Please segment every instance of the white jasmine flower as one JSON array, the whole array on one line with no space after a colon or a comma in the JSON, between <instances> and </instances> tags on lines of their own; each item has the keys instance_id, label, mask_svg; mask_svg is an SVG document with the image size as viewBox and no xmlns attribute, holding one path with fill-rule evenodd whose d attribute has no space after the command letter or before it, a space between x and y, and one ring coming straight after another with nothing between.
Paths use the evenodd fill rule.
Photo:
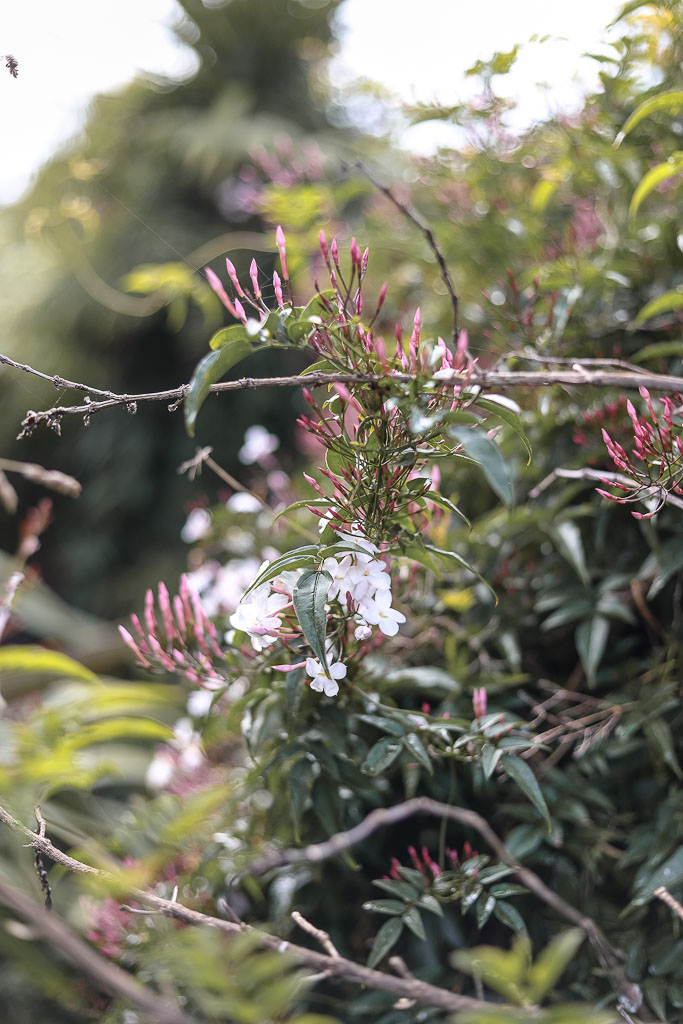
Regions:
<instances>
[{"instance_id":1,"label":"white jasmine flower","mask_svg":"<svg viewBox=\"0 0 683 1024\"><path fill-rule=\"evenodd\" d=\"M361 602L368 598L372 598L377 591L391 591L391 579L385 568L384 563L366 556L359 555L355 566L351 568L348 574L349 584L348 588L352 593L354 599Z\"/></svg>"},{"instance_id":2,"label":"white jasmine flower","mask_svg":"<svg viewBox=\"0 0 683 1024\"><path fill-rule=\"evenodd\" d=\"M265 583L251 591L247 600L241 602L229 620L231 625L237 630L248 633L253 647L258 652L276 641L277 637L270 634L269 630L280 630L281 624L279 613L290 603L287 595L274 594L270 592L270 585Z\"/></svg>"},{"instance_id":3,"label":"white jasmine flower","mask_svg":"<svg viewBox=\"0 0 683 1024\"><path fill-rule=\"evenodd\" d=\"M242 463L247 465L259 462L264 458L272 454L279 446L279 440L275 435L271 434L262 425L254 425L247 429L244 436L244 443L238 453L238 458Z\"/></svg>"},{"instance_id":4,"label":"white jasmine flower","mask_svg":"<svg viewBox=\"0 0 683 1024\"><path fill-rule=\"evenodd\" d=\"M361 621L354 631L355 640L361 641L369 639L372 634L372 629L365 621Z\"/></svg>"},{"instance_id":5,"label":"white jasmine flower","mask_svg":"<svg viewBox=\"0 0 683 1024\"><path fill-rule=\"evenodd\" d=\"M226 501L226 506L230 511L242 513L253 513L258 512L263 508L263 503L253 495L245 492L236 492Z\"/></svg>"},{"instance_id":6,"label":"white jasmine flower","mask_svg":"<svg viewBox=\"0 0 683 1024\"><path fill-rule=\"evenodd\" d=\"M330 557L326 558L320 567L332 576L332 583L329 590L328 595L329 600L339 599L341 604L345 607L346 601L346 592L352 588L348 585L350 571L352 567L352 555L346 555L340 560Z\"/></svg>"},{"instance_id":7,"label":"white jasmine flower","mask_svg":"<svg viewBox=\"0 0 683 1024\"><path fill-rule=\"evenodd\" d=\"M319 692L323 692L328 696L335 696L339 691L339 686L337 680L344 678L347 672L347 668L343 663L338 661L333 663L329 666L329 677L325 672L319 660L315 658L308 658L306 661L306 671L308 675L312 677L310 685L311 689Z\"/></svg>"},{"instance_id":8,"label":"white jasmine flower","mask_svg":"<svg viewBox=\"0 0 683 1024\"><path fill-rule=\"evenodd\" d=\"M386 636L395 636L398 632L398 625L406 621L406 616L391 607L392 596L389 590L379 590L374 597L361 605L360 612L364 619L371 625L378 625L382 633Z\"/></svg>"},{"instance_id":9,"label":"white jasmine flower","mask_svg":"<svg viewBox=\"0 0 683 1024\"><path fill-rule=\"evenodd\" d=\"M204 537L210 529L212 519L211 514L206 508L195 508L190 512L186 521L181 531L181 538L185 543L192 544Z\"/></svg>"}]
</instances>

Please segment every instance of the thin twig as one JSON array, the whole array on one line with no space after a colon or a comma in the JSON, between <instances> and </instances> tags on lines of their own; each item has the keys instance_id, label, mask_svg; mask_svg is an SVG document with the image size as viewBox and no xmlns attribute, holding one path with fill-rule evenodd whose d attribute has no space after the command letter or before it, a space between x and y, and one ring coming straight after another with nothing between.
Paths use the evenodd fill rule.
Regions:
<instances>
[{"instance_id":1,"label":"thin twig","mask_svg":"<svg viewBox=\"0 0 683 1024\"><path fill-rule=\"evenodd\" d=\"M362 162L357 162L354 166L361 171L376 188L409 220L422 232L435 257L440 270L441 276L451 301L453 325L452 337L453 345L457 345L460 332L458 324L459 320L459 301L454 286L453 281L444 256L436 240L432 230L420 217L415 210L402 202L396 197L390 188L378 181L375 177Z\"/></svg>"},{"instance_id":2,"label":"thin twig","mask_svg":"<svg viewBox=\"0 0 683 1024\"><path fill-rule=\"evenodd\" d=\"M467 1010L483 1010L491 1008L489 1003L456 994L419 980L402 979L361 965L340 956L335 957L299 946L247 925L210 916L154 894L133 887L130 894L134 899L160 910L168 917L195 926L211 927L230 935L247 932L253 936L261 948L288 955L297 962L329 976L346 979L368 988L384 991L396 996L414 1000L423 1005L437 1007L451 1013ZM0 821L28 839L30 845L49 856L52 860L73 871L94 874L105 879L113 878L112 874L83 863L65 854L52 844L50 840L30 830L0 806ZM42 931L46 938L51 938L51 934ZM170 1019L163 1024L175 1024ZM188 1024L186 1017L181 1024ZM46 916L40 907L40 915Z\"/></svg>"},{"instance_id":3,"label":"thin twig","mask_svg":"<svg viewBox=\"0 0 683 1024\"><path fill-rule=\"evenodd\" d=\"M5 586L4 591L0 600L0 640L2 639L10 617L12 605L18 589L25 577L25 573L21 571L14 571L10 575Z\"/></svg>"},{"instance_id":4,"label":"thin twig","mask_svg":"<svg viewBox=\"0 0 683 1024\"><path fill-rule=\"evenodd\" d=\"M332 942L328 933L323 930L318 928L305 919L298 911L292 911L291 917L302 929L315 938L321 946L325 949L329 956L335 958L339 958L340 954Z\"/></svg>"},{"instance_id":5,"label":"thin twig","mask_svg":"<svg viewBox=\"0 0 683 1024\"><path fill-rule=\"evenodd\" d=\"M611 945L593 919L582 913L554 892L532 871L523 865L514 857L482 816L473 811L438 802L426 797L419 797L391 807L375 809L357 825L345 832L338 833L325 842L314 844L298 849L276 850L254 862L248 870L250 874L261 874L272 869L299 863L318 863L340 853L365 840L377 830L419 814L426 814L449 819L477 831L502 862L511 868L521 883L561 916L584 930L602 965L609 975L617 992L636 1009L642 998L638 989L626 977L620 961L624 959L622 953Z\"/></svg>"},{"instance_id":6,"label":"thin twig","mask_svg":"<svg viewBox=\"0 0 683 1024\"><path fill-rule=\"evenodd\" d=\"M169 1003L158 993L146 989L127 972L99 955L61 920L21 893L14 887L0 879L0 902L33 926L43 939L47 940L56 951L91 977L105 990L115 996L127 999L146 1013L150 1019L161 1024L197 1024L193 1019Z\"/></svg>"},{"instance_id":7,"label":"thin twig","mask_svg":"<svg viewBox=\"0 0 683 1024\"><path fill-rule=\"evenodd\" d=\"M671 893L664 887L661 886L654 890L654 895L667 905L677 917L683 920L683 905L673 897Z\"/></svg>"},{"instance_id":8,"label":"thin twig","mask_svg":"<svg viewBox=\"0 0 683 1024\"><path fill-rule=\"evenodd\" d=\"M602 482L626 483L632 485L632 480L623 474L607 471L598 470L587 467L572 469L559 468L554 470L529 492L529 498L535 499L558 478L566 479L587 480ZM683 500L670 492L665 495L665 502L683 510Z\"/></svg>"}]
</instances>

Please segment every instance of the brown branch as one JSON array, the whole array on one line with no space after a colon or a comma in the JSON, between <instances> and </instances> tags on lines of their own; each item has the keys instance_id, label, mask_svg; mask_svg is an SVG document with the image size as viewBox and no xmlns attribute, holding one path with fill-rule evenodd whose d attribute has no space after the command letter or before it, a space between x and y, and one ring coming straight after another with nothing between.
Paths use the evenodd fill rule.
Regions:
<instances>
[{"instance_id":1,"label":"brown branch","mask_svg":"<svg viewBox=\"0 0 683 1024\"><path fill-rule=\"evenodd\" d=\"M677 900L672 895L665 887L661 886L654 890L654 895L667 905L671 910L679 919L683 920L683 905Z\"/></svg>"},{"instance_id":2,"label":"brown branch","mask_svg":"<svg viewBox=\"0 0 683 1024\"><path fill-rule=\"evenodd\" d=\"M336 834L327 841L298 849L277 850L255 861L248 870L250 874L259 874L272 869L299 863L318 863L340 853L365 840L377 830L418 814L426 814L454 821L478 832L502 863L511 868L518 880L554 911L571 923L583 929L592 945L602 965L609 975L617 992L635 1010L641 1001L639 990L627 979L621 964L623 954L611 945L594 921L582 913L554 892L532 871L523 865L514 857L482 816L473 811L438 802L426 797L419 797L391 807L375 809L360 823L347 831Z\"/></svg>"},{"instance_id":3,"label":"brown branch","mask_svg":"<svg viewBox=\"0 0 683 1024\"><path fill-rule=\"evenodd\" d=\"M342 957L319 953L247 925L210 916L154 894L133 888L130 893L136 900L154 908L171 918L194 926L211 927L230 935L247 932L255 938L261 948L289 956L298 963L324 973L326 976L349 980L363 986L439 1008L452 1013L467 1010L490 1010L490 1003L459 995L417 979L402 979L364 966ZM55 862L73 871L95 874L105 879L114 877L108 872L98 869L74 859L55 847L50 840L26 827L0 806L0 821L27 839L30 846L48 856ZM41 908L35 907L41 916L40 920L48 916ZM179 1024L188 1024L187 1018L177 1019ZM85 946L98 963L100 959ZM159 1003L155 996L155 1009L159 1010ZM162 1024L174 1024L170 1018ZM43 936L52 938L44 929ZM4 901L0 889L0 902Z\"/></svg>"},{"instance_id":4,"label":"brown branch","mask_svg":"<svg viewBox=\"0 0 683 1024\"><path fill-rule=\"evenodd\" d=\"M357 162L354 166L358 168L373 185L379 191L410 221L422 232L435 257L440 270L441 276L451 301L453 325L452 338L453 346L457 345L460 332L458 324L459 320L459 301L454 286L453 281L444 256L436 241L432 230L419 216L415 210L402 202L394 194L390 188L378 181L362 162Z\"/></svg>"},{"instance_id":5,"label":"brown branch","mask_svg":"<svg viewBox=\"0 0 683 1024\"><path fill-rule=\"evenodd\" d=\"M550 387L556 385L579 387L616 388L633 391L642 386L657 392L683 392L683 377L630 371L589 370L575 364L579 368L566 370L506 371L475 369L443 379L406 373L396 373L387 375L356 373L312 373L294 376L259 378L242 378L231 381L222 381L211 385L211 392L218 393L263 388L328 386L333 383L364 384L371 387L417 382L425 393L432 395L440 389L447 390L456 387L470 390L476 388L506 390L516 388ZM89 418L94 412L123 404L130 413L136 413L139 401L166 401L173 410L183 401L189 391L189 383L162 391L133 394L120 394L66 379L58 375L51 376L0 353L0 363L28 373L50 382L56 387L83 391L88 396L82 405L58 406L39 412L29 411L22 424L22 436L29 434L40 423L57 428L62 416L74 414ZM99 396L99 400L90 400L90 394Z\"/></svg>"},{"instance_id":6,"label":"brown branch","mask_svg":"<svg viewBox=\"0 0 683 1024\"><path fill-rule=\"evenodd\" d=\"M4 458L0 458L0 471L7 472L15 472L31 482L35 482L61 493L74 497L79 497L82 491L82 485L73 477L57 470L49 470L38 464L19 461Z\"/></svg>"},{"instance_id":7,"label":"brown branch","mask_svg":"<svg viewBox=\"0 0 683 1024\"><path fill-rule=\"evenodd\" d=\"M21 893L14 887L0 879L0 902L33 926L43 939L48 941L56 951L95 980L105 990L115 996L126 999L142 1009L153 1020L161 1024L197 1024L193 1019L175 1007L160 995L145 988L128 973L99 955L64 922Z\"/></svg>"}]
</instances>

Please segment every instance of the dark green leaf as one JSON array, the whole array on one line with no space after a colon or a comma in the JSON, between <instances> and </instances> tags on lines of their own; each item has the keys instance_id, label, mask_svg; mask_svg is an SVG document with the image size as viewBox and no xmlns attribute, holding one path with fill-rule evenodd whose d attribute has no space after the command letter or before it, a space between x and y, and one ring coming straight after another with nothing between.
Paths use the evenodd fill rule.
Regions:
<instances>
[{"instance_id":1,"label":"dark green leaf","mask_svg":"<svg viewBox=\"0 0 683 1024\"><path fill-rule=\"evenodd\" d=\"M418 906L440 917L443 917L443 910L441 905L435 897L431 895L426 895L416 902Z\"/></svg>"},{"instance_id":2,"label":"dark green leaf","mask_svg":"<svg viewBox=\"0 0 683 1024\"><path fill-rule=\"evenodd\" d=\"M403 748L402 744L399 740L389 737L384 737L373 746L368 753L361 767L361 771L368 775L376 776L380 774L393 763L400 754Z\"/></svg>"},{"instance_id":3,"label":"dark green leaf","mask_svg":"<svg viewBox=\"0 0 683 1024\"><path fill-rule=\"evenodd\" d=\"M391 879L375 879L372 884L391 895L410 902L416 902L421 896L421 891L409 883Z\"/></svg>"},{"instance_id":4,"label":"dark green leaf","mask_svg":"<svg viewBox=\"0 0 683 1024\"><path fill-rule=\"evenodd\" d=\"M468 427L461 427L453 426L448 429L448 434L460 443L467 455L479 465L490 486L506 505L511 506L514 501L513 490L506 463L497 445L483 433Z\"/></svg>"},{"instance_id":5,"label":"dark green leaf","mask_svg":"<svg viewBox=\"0 0 683 1024\"><path fill-rule=\"evenodd\" d=\"M397 917L392 917L380 928L374 941L373 946L368 959L368 967L373 968L377 966L393 947L400 936L403 929L403 923L401 919Z\"/></svg>"},{"instance_id":6,"label":"dark green leaf","mask_svg":"<svg viewBox=\"0 0 683 1024\"><path fill-rule=\"evenodd\" d=\"M325 608L329 590L332 583L332 576L327 571L320 569L312 569L303 572L294 588L292 597L294 609L305 638L323 667L327 672L326 637L327 614Z\"/></svg>"},{"instance_id":7,"label":"dark green leaf","mask_svg":"<svg viewBox=\"0 0 683 1024\"><path fill-rule=\"evenodd\" d=\"M645 722L644 731L650 745L655 752L673 772L680 781L683 776L676 754L671 729L664 719L658 717Z\"/></svg>"},{"instance_id":8,"label":"dark green leaf","mask_svg":"<svg viewBox=\"0 0 683 1024\"><path fill-rule=\"evenodd\" d=\"M484 927L494 909L496 904L495 896L482 892L476 904L476 915L477 927L480 929Z\"/></svg>"},{"instance_id":9,"label":"dark green leaf","mask_svg":"<svg viewBox=\"0 0 683 1024\"><path fill-rule=\"evenodd\" d=\"M380 913L393 916L403 914L406 908L405 903L399 900L393 899L383 899L365 902L362 906L364 910Z\"/></svg>"},{"instance_id":10,"label":"dark green leaf","mask_svg":"<svg viewBox=\"0 0 683 1024\"><path fill-rule=\"evenodd\" d=\"M253 344L248 340L241 338L207 354L196 367L190 381L184 403L184 415L186 431L190 437L194 437L197 416L214 383L218 382L230 369L253 351Z\"/></svg>"},{"instance_id":11,"label":"dark green leaf","mask_svg":"<svg viewBox=\"0 0 683 1024\"><path fill-rule=\"evenodd\" d=\"M481 754L481 763L485 778L490 778L494 770L503 751L493 746L492 744L487 743L482 747Z\"/></svg>"},{"instance_id":12,"label":"dark green leaf","mask_svg":"<svg viewBox=\"0 0 683 1024\"><path fill-rule=\"evenodd\" d=\"M416 907L410 907L403 915L403 922L420 940L426 940L426 934L420 914Z\"/></svg>"},{"instance_id":13,"label":"dark green leaf","mask_svg":"<svg viewBox=\"0 0 683 1024\"><path fill-rule=\"evenodd\" d=\"M501 419L510 426L521 439L528 453L527 465L530 465L532 458L532 449L528 438L523 428L519 411L515 412L509 405L509 400L503 396L487 395L486 398L477 398L476 405Z\"/></svg>"},{"instance_id":14,"label":"dark green leaf","mask_svg":"<svg viewBox=\"0 0 683 1024\"><path fill-rule=\"evenodd\" d=\"M662 887L669 889L683 880L683 846L680 847L662 864L653 871L640 886L633 903L637 905L647 902L657 888Z\"/></svg>"},{"instance_id":15,"label":"dark green leaf","mask_svg":"<svg viewBox=\"0 0 683 1024\"><path fill-rule=\"evenodd\" d=\"M498 900L493 911L494 916L502 923L517 933L525 933L527 929L524 921L521 915L513 905L503 901Z\"/></svg>"},{"instance_id":16,"label":"dark green leaf","mask_svg":"<svg viewBox=\"0 0 683 1024\"><path fill-rule=\"evenodd\" d=\"M593 617L583 622L577 627L575 635L576 647L586 674L587 681L591 687L595 684L596 673L606 648L610 628L608 620L601 615L594 615Z\"/></svg>"},{"instance_id":17,"label":"dark green leaf","mask_svg":"<svg viewBox=\"0 0 683 1024\"><path fill-rule=\"evenodd\" d=\"M501 763L505 770L534 805L547 823L548 830L552 829L549 812L544 797L533 772L526 762L513 755L504 754L501 758Z\"/></svg>"},{"instance_id":18,"label":"dark green leaf","mask_svg":"<svg viewBox=\"0 0 683 1024\"><path fill-rule=\"evenodd\" d=\"M419 738L416 733L410 733L403 737L403 743L410 754L431 774L433 774L433 767L429 756L422 742Z\"/></svg>"}]
</instances>

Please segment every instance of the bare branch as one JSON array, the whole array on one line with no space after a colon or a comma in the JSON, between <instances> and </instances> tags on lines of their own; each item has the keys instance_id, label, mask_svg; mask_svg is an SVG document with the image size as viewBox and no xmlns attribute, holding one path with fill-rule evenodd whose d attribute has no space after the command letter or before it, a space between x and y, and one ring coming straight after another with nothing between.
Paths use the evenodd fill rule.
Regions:
<instances>
[{"instance_id":1,"label":"bare branch","mask_svg":"<svg viewBox=\"0 0 683 1024\"><path fill-rule=\"evenodd\" d=\"M559 468L554 470L529 492L529 499L535 499L558 478L580 480L598 481L603 483L607 481L611 482L632 484L631 479L622 474L608 471L597 470L587 467L576 469ZM665 495L665 502L683 510L683 500L670 492Z\"/></svg>"},{"instance_id":2,"label":"bare branch","mask_svg":"<svg viewBox=\"0 0 683 1024\"><path fill-rule=\"evenodd\" d=\"M623 954L610 944L595 922L556 894L532 871L523 865L514 857L482 816L473 811L438 802L426 797L419 797L391 807L375 809L362 822L345 832L338 833L325 842L298 849L276 850L254 862L249 869L249 874L260 874L271 869L299 863L318 863L340 853L365 840L377 830L418 814L426 814L454 821L479 833L502 863L511 868L520 882L563 918L584 930L602 965L608 973L617 992L636 1009L642 998L638 989L626 977L621 964Z\"/></svg>"},{"instance_id":3,"label":"bare branch","mask_svg":"<svg viewBox=\"0 0 683 1024\"><path fill-rule=\"evenodd\" d=\"M373 185L379 191L409 220L422 232L435 257L440 270L441 276L451 301L453 325L452 337L453 345L457 344L460 331L458 326L459 314L459 301L454 286L453 281L444 256L436 240L432 230L420 217L415 210L402 202L397 198L389 187L379 182L362 162L357 162L354 166L363 173Z\"/></svg>"},{"instance_id":4,"label":"bare branch","mask_svg":"<svg viewBox=\"0 0 683 1024\"><path fill-rule=\"evenodd\" d=\"M654 895L667 905L677 917L683 920L683 905L677 900L672 895L665 887L661 886L654 890Z\"/></svg>"},{"instance_id":5,"label":"bare branch","mask_svg":"<svg viewBox=\"0 0 683 1024\"><path fill-rule=\"evenodd\" d=\"M452 1013L467 1010L482 1010L490 1008L489 1003L456 994L416 979L402 979L358 964L342 957L318 953L247 925L210 916L183 906L177 902L134 888L130 893L137 901L156 908L170 918L195 926L211 927L230 935L247 932L254 936L261 948L289 956L299 963L330 976L346 979L367 987L419 1002L424 1005L437 1007ZM0 821L29 840L29 845L49 856L52 860L73 871L92 873L106 879L113 877L110 873L94 868L66 855L52 844L50 840L30 830L0 806ZM41 908L35 908L42 916L47 916ZM178 1024L188 1024L187 1018ZM52 937L43 931L46 938ZM4 901L0 890L0 901Z\"/></svg>"},{"instance_id":6,"label":"bare branch","mask_svg":"<svg viewBox=\"0 0 683 1024\"><path fill-rule=\"evenodd\" d=\"M291 917L302 929L315 938L331 957L335 958L339 958L340 954L332 942L328 933L314 926L297 911L292 911Z\"/></svg>"},{"instance_id":7,"label":"bare branch","mask_svg":"<svg viewBox=\"0 0 683 1024\"><path fill-rule=\"evenodd\" d=\"M549 387L553 386L613 388L636 390L642 385L655 392L683 392L683 377L630 371L620 371L584 368L584 362L571 364L576 368L563 370L507 371L471 369L460 374L455 371L446 379L406 373L395 373L387 375L360 373L312 373L294 376L259 378L244 378L212 384L211 391L217 393L264 388L328 386L333 383L360 384L377 387L418 382L424 393L432 395L455 387L506 390L517 388ZM22 423L22 436L26 436L41 423L59 430L60 419L66 415L81 415L87 420L94 412L121 405L134 414L140 401L168 401L170 409L176 409L188 393L189 383L172 389L135 394L119 394L65 379L58 375L51 376L0 354L0 362L48 381L56 387L79 390L88 394L82 405L58 406L39 412L29 410ZM101 396L95 402L89 398L90 394Z\"/></svg>"},{"instance_id":8,"label":"bare branch","mask_svg":"<svg viewBox=\"0 0 683 1024\"><path fill-rule=\"evenodd\" d=\"M12 460L0 457L0 471L7 472L16 472L28 480L72 497L79 497L82 490L81 484L74 477L57 470L49 470L38 464Z\"/></svg>"},{"instance_id":9,"label":"bare branch","mask_svg":"<svg viewBox=\"0 0 683 1024\"><path fill-rule=\"evenodd\" d=\"M196 1024L193 1019L172 1005L160 995L143 987L127 972L100 956L61 920L0 879L0 902L33 926L43 939L47 940L57 952L86 973L111 994L128 1000L145 1011L151 1019L161 1024Z\"/></svg>"}]
</instances>

